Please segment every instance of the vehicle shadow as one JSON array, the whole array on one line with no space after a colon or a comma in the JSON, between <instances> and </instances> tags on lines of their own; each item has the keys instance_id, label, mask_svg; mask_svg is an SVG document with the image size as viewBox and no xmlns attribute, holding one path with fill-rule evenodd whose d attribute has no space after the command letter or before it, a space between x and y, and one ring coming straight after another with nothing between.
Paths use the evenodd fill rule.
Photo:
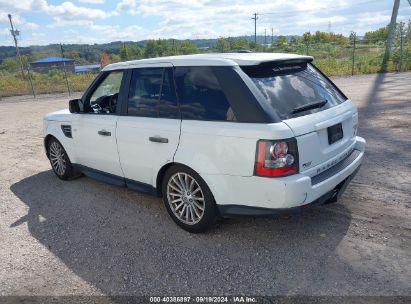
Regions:
<instances>
[{"instance_id":1,"label":"vehicle shadow","mask_svg":"<svg viewBox=\"0 0 411 304\"><path fill-rule=\"evenodd\" d=\"M312 293L323 289L331 293L340 291L334 282L348 276L355 277L352 269L340 258L336 249L346 234L351 221L351 212L340 203L309 210L301 215L271 219L258 219L246 218L221 221L205 234L190 234L177 227L169 217L160 199L101 183L85 177L69 182L58 180L50 170L26 178L12 185L11 191L29 207L28 214L14 222L10 227L13 228L26 222L31 235L66 264L70 270L108 295L138 295L169 294L189 295L220 294L251 294L256 295Z\"/></svg>"},{"instance_id":2,"label":"vehicle shadow","mask_svg":"<svg viewBox=\"0 0 411 304\"><path fill-rule=\"evenodd\" d=\"M351 220L350 212L341 204L310 210L301 215L296 215L289 218L265 219L246 218L220 221L209 233L195 235L183 231L172 222L159 199L101 183L85 177L67 183L57 179L50 170L26 178L12 185L10 190L29 207L28 214L12 223L11 228L26 222L31 235L58 257L76 274L108 295L178 294L184 295L249 293L254 294L286 294L301 289L323 288L327 281L333 287L330 277L343 274L347 270L343 262L339 260L335 249L346 234Z\"/></svg>"}]
</instances>

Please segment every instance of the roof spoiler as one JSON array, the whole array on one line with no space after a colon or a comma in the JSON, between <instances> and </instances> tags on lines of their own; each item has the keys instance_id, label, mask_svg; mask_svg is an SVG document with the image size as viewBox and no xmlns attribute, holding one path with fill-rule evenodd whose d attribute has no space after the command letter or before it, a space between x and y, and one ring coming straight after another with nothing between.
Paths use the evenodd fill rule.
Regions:
<instances>
[{"instance_id":1,"label":"roof spoiler","mask_svg":"<svg viewBox=\"0 0 411 304\"><path fill-rule=\"evenodd\" d=\"M274 60L264 61L258 64L259 65L254 65L254 67L260 67L281 66L297 64L305 64L313 61L313 57L309 56L300 56L302 57L294 58L290 58Z\"/></svg>"}]
</instances>

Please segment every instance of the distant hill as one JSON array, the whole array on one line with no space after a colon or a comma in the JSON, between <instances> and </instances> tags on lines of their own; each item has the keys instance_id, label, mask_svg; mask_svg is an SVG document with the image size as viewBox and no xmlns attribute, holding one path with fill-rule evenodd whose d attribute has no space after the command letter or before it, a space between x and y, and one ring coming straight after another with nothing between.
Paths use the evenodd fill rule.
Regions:
<instances>
[{"instance_id":1,"label":"distant hill","mask_svg":"<svg viewBox=\"0 0 411 304\"><path fill-rule=\"evenodd\" d=\"M63 48L65 52L74 51L80 51L82 54L89 53L88 61L93 62L97 60L96 53L104 51L110 54L119 54L121 48L124 43L128 45L136 45L140 47L144 46L146 39L141 41L116 41L108 43L98 44L63 44ZM21 54L26 55L33 55L33 54L46 56L60 54L60 44L50 44L43 46L38 46L34 45L27 47L20 47ZM217 38L212 39L189 39L187 40L194 44L199 48L214 48L217 42ZM6 58L15 56L15 47L11 46L0 46L0 62ZM253 36L245 36L233 37L236 38L242 38L253 43L255 37ZM261 44L265 42L264 36L257 36L257 43ZM266 42L271 44L271 36L266 36ZM175 39L176 42L181 42L186 40ZM274 36L274 41L278 36Z\"/></svg>"}]
</instances>

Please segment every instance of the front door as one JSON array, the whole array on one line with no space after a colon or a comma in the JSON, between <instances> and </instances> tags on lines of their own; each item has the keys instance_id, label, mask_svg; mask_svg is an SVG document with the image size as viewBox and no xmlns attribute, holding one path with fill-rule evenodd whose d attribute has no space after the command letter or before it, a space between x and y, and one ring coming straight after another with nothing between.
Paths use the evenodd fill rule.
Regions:
<instances>
[{"instance_id":1,"label":"front door","mask_svg":"<svg viewBox=\"0 0 411 304\"><path fill-rule=\"evenodd\" d=\"M76 154L78 163L86 167L121 177L123 177L123 173L120 165L115 135L117 122L119 117L117 114L117 103L122 82L123 76L123 71L113 71L104 73L96 84L83 99L84 108L83 113L74 115L73 120L73 138L75 145Z\"/></svg>"}]
</instances>

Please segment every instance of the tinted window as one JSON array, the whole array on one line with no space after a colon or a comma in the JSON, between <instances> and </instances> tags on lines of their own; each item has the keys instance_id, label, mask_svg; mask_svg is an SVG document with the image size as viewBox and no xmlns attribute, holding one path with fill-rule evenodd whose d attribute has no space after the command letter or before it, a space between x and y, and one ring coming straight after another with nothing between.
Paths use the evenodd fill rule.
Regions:
<instances>
[{"instance_id":1,"label":"tinted window","mask_svg":"<svg viewBox=\"0 0 411 304\"><path fill-rule=\"evenodd\" d=\"M160 98L158 106L158 111L159 117L166 118L180 118L180 115L177 100L174 84L173 76L173 72L172 68L165 68L164 73L163 80L161 89Z\"/></svg>"},{"instance_id":2,"label":"tinted window","mask_svg":"<svg viewBox=\"0 0 411 304\"><path fill-rule=\"evenodd\" d=\"M269 105L274 108L282 119L290 118L309 114L321 111L330 108L343 102L347 99L323 76L310 64L303 63L301 64L295 64L279 66L270 66L262 67L258 66L250 67L243 67L243 70L248 74L266 99Z\"/></svg>"},{"instance_id":3,"label":"tinted window","mask_svg":"<svg viewBox=\"0 0 411 304\"><path fill-rule=\"evenodd\" d=\"M179 97L181 114L183 119L207 120L216 121L236 120L218 80L213 72L212 67L177 67L175 76L176 78L177 92Z\"/></svg>"},{"instance_id":4,"label":"tinted window","mask_svg":"<svg viewBox=\"0 0 411 304\"><path fill-rule=\"evenodd\" d=\"M128 103L128 115L136 116L149 117L179 118L179 114L173 82L173 74L171 68L142 68L133 70L131 79Z\"/></svg>"}]
</instances>

